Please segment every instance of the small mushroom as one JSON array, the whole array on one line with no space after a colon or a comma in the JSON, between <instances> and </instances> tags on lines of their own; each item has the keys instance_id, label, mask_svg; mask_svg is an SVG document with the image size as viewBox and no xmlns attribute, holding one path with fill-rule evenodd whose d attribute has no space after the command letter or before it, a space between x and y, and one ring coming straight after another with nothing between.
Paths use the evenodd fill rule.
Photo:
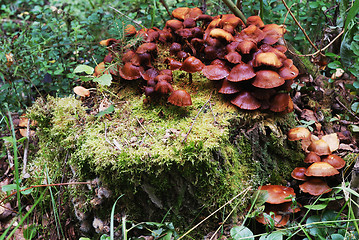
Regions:
<instances>
[{"instance_id":1,"label":"small mushroom","mask_svg":"<svg viewBox=\"0 0 359 240\"><path fill-rule=\"evenodd\" d=\"M277 87L285 83L285 80L279 76L280 75L276 72L271 70L261 70L257 72L254 80L252 83L253 86L260 88L272 88Z\"/></svg>"},{"instance_id":2,"label":"small mushroom","mask_svg":"<svg viewBox=\"0 0 359 240\"><path fill-rule=\"evenodd\" d=\"M90 92L89 89L87 89L81 86L77 86L73 88L73 91L78 95L82 97L86 97L90 96Z\"/></svg>"},{"instance_id":3,"label":"small mushroom","mask_svg":"<svg viewBox=\"0 0 359 240\"><path fill-rule=\"evenodd\" d=\"M330 192L332 190L327 184L327 183L322 180L318 178L312 178L300 185L299 186L301 190L302 191L311 195L318 196L322 194Z\"/></svg>"},{"instance_id":4,"label":"small mushroom","mask_svg":"<svg viewBox=\"0 0 359 240\"><path fill-rule=\"evenodd\" d=\"M192 105L192 103L190 95L184 90L175 90L177 91L173 91L168 99L168 103L169 102L174 105L179 106L187 106Z\"/></svg>"},{"instance_id":5,"label":"small mushroom","mask_svg":"<svg viewBox=\"0 0 359 240\"><path fill-rule=\"evenodd\" d=\"M310 139L311 134L309 130L307 128L303 127L298 127L290 129L287 135L288 136L288 140L293 141L305 139Z\"/></svg>"},{"instance_id":6,"label":"small mushroom","mask_svg":"<svg viewBox=\"0 0 359 240\"><path fill-rule=\"evenodd\" d=\"M251 66L248 64L242 62L233 67L229 74L227 78L228 80L234 82L238 82L248 80L256 76L256 74Z\"/></svg>"},{"instance_id":7,"label":"small mushroom","mask_svg":"<svg viewBox=\"0 0 359 240\"><path fill-rule=\"evenodd\" d=\"M305 163L309 163L320 162L321 160L320 156L318 155L314 152L309 152L306 156L304 160Z\"/></svg>"},{"instance_id":8,"label":"small mushroom","mask_svg":"<svg viewBox=\"0 0 359 240\"><path fill-rule=\"evenodd\" d=\"M229 69L228 67L224 65L215 64L211 65L213 64L203 67L202 72L208 79L213 80L219 80L224 78L228 76L229 74Z\"/></svg>"},{"instance_id":9,"label":"small mushroom","mask_svg":"<svg viewBox=\"0 0 359 240\"><path fill-rule=\"evenodd\" d=\"M305 181L307 180L307 178L305 174L305 173L307 169L304 167L297 167L292 171L291 175L293 178L298 180Z\"/></svg>"},{"instance_id":10,"label":"small mushroom","mask_svg":"<svg viewBox=\"0 0 359 240\"><path fill-rule=\"evenodd\" d=\"M321 161L326 162L333 166L334 168L339 169L343 168L345 166L346 162L342 158L337 155L333 154L330 154Z\"/></svg>"},{"instance_id":11,"label":"small mushroom","mask_svg":"<svg viewBox=\"0 0 359 240\"><path fill-rule=\"evenodd\" d=\"M258 187L258 190L265 190L267 191L269 196L266 202L272 204L278 204L286 202L291 202L292 200L288 197L293 196L295 196L296 195L293 188L283 186L279 185L266 185Z\"/></svg>"},{"instance_id":12,"label":"small mushroom","mask_svg":"<svg viewBox=\"0 0 359 240\"><path fill-rule=\"evenodd\" d=\"M310 145L308 146L308 150L314 152L320 156L324 155L328 155L332 153L331 152L329 146L326 141L322 140L324 139L318 139L320 140L316 140L312 141Z\"/></svg>"},{"instance_id":13,"label":"small mushroom","mask_svg":"<svg viewBox=\"0 0 359 240\"><path fill-rule=\"evenodd\" d=\"M314 162L313 164L308 167L306 172L305 173L306 176L310 176L323 177L332 176L338 174L339 174L338 170L333 167L333 166L326 162Z\"/></svg>"},{"instance_id":14,"label":"small mushroom","mask_svg":"<svg viewBox=\"0 0 359 240\"><path fill-rule=\"evenodd\" d=\"M240 92L232 101L231 99L231 103L242 109L249 110L253 110L258 109L261 105L259 101L254 97L252 96L250 92L246 91L242 91L244 92Z\"/></svg>"}]
</instances>

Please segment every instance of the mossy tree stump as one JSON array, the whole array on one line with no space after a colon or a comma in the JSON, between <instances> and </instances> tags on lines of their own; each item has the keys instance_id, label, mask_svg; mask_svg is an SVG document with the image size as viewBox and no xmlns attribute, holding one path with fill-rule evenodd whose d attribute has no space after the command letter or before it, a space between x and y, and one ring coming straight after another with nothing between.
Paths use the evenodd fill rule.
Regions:
<instances>
[{"instance_id":1,"label":"mossy tree stump","mask_svg":"<svg viewBox=\"0 0 359 240\"><path fill-rule=\"evenodd\" d=\"M192 86L186 86L187 81L182 79L182 72L178 71L174 79L177 85L191 93L193 105L186 108L177 107L162 101L148 105L143 104L143 95L135 83L121 89L110 99L115 107L114 113L105 117L96 117L91 113L97 105L90 110L83 102L73 97L63 98L49 98L46 103L39 101L29 111L28 115L39 123L37 133L40 148L37 156L32 161L30 169L34 173L44 172L45 165L53 182L58 181L65 175L67 181L73 180L82 181L98 177L101 181L101 185L112 192L111 196L104 201L95 202L94 189L76 187L72 189L70 197L75 206L82 209L83 215L76 213L81 221L92 222L93 217L108 219L112 205L118 196L124 194L116 208L119 212L127 214L129 220L148 221L162 221L165 215L165 221L172 221L175 225L184 229L192 223L199 221L247 187L257 188L261 184L284 184L290 173L304 157L297 143L289 142L286 138L286 132L296 124L293 113L279 116L271 113L251 112L241 111L226 101L224 97L212 91L212 83L199 75L194 75ZM211 108L208 104L198 116L186 141L183 140L198 112L210 98ZM104 98L99 94L91 100L99 102ZM37 182L42 181L41 173L31 180ZM64 164L73 170L63 174ZM83 231L91 231L91 227L82 227ZM247 205L241 205L238 216ZM216 220L210 220L215 224Z\"/></svg>"}]
</instances>

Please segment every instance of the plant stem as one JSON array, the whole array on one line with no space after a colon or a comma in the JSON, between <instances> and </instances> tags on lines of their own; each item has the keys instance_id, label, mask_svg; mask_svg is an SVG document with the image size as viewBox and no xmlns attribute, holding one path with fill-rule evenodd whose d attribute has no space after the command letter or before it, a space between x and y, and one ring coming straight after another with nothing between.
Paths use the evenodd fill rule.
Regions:
<instances>
[{"instance_id":1,"label":"plant stem","mask_svg":"<svg viewBox=\"0 0 359 240\"><path fill-rule=\"evenodd\" d=\"M246 17L244 15L238 8L231 0L223 0L223 1L231 11L245 23L246 21Z\"/></svg>"}]
</instances>

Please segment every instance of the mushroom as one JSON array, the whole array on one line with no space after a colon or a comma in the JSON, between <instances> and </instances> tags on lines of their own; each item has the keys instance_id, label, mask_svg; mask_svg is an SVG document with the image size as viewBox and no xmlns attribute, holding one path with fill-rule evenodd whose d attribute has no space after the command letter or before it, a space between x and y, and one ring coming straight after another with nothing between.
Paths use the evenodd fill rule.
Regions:
<instances>
[{"instance_id":1,"label":"mushroom","mask_svg":"<svg viewBox=\"0 0 359 240\"><path fill-rule=\"evenodd\" d=\"M246 91L242 91L244 92L240 92L232 101L231 99L231 103L242 109L249 110L253 110L258 109L261 105L259 101L254 97L252 96L250 92Z\"/></svg>"},{"instance_id":2,"label":"mushroom","mask_svg":"<svg viewBox=\"0 0 359 240\"><path fill-rule=\"evenodd\" d=\"M172 88L171 84L164 80L160 80L162 81L158 81L156 85L154 90L159 93L163 95L169 94L169 93L173 92L173 86Z\"/></svg>"},{"instance_id":3,"label":"mushroom","mask_svg":"<svg viewBox=\"0 0 359 240\"><path fill-rule=\"evenodd\" d=\"M293 103L290 97L287 93L278 93L278 94L274 96L271 102L270 109L271 111L275 112L279 112L286 113L290 112L294 110Z\"/></svg>"},{"instance_id":4,"label":"mushroom","mask_svg":"<svg viewBox=\"0 0 359 240\"><path fill-rule=\"evenodd\" d=\"M181 70L185 71L189 73L189 82L191 85L192 81L192 76L191 74L202 70L205 65L202 62L202 61L195 57L191 56L187 58L186 58L182 65Z\"/></svg>"},{"instance_id":5,"label":"mushroom","mask_svg":"<svg viewBox=\"0 0 359 240\"><path fill-rule=\"evenodd\" d=\"M339 169L343 168L345 166L346 162L340 157L334 154L330 154L321 161L326 162L333 166L334 168Z\"/></svg>"},{"instance_id":6,"label":"mushroom","mask_svg":"<svg viewBox=\"0 0 359 240\"><path fill-rule=\"evenodd\" d=\"M293 178L298 180L305 181L307 180L307 178L305 174L305 173L307 169L304 167L297 167L292 171L291 175Z\"/></svg>"},{"instance_id":7,"label":"mushroom","mask_svg":"<svg viewBox=\"0 0 359 240\"><path fill-rule=\"evenodd\" d=\"M233 67L229 74L227 78L229 81L236 82L247 80L248 80L256 76L256 74L251 66L248 64L242 62Z\"/></svg>"},{"instance_id":8,"label":"mushroom","mask_svg":"<svg viewBox=\"0 0 359 240\"><path fill-rule=\"evenodd\" d=\"M288 140L293 141L305 139L310 139L311 134L309 130L307 128L303 127L298 127L290 129L287 135L288 136Z\"/></svg>"},{"instance_id":9,"label":"mushroom","mask_svg":"<svg viewBox=\"0 0 359 240\"><path fill-rule=\"evenodd\" d=\"M77 86L73 88L73 91L78 95L82 97L86 97L90 96L90 92L89 89L87 89L81 86Z\"/></svg>"},{"instance_id":10,"label":"mushroom","mask_svg":"<svg viewBox=\"0 0 359 240\"><path fill-rule=\"evenodd\" d=\"M300 185L299 186L301 190L302 191L311 195L318 196L322 194L330 192L332 190L327 184L327 183L322 180L318 178L312 178Z\"/></svg>"},{"instance_id":11,"label":"mushroom","mask_svg":"<svg viewBox=\"0 0 359 240\"><path fill-rule=\"evenodd\" d=\"M212 65L205 66L203 67L202 72L208 79L213 80L219 80L224 78L228 76L229 74L229 69L227 66L218 64L210 64Z\"/></svg>"},{"instance_id":12,"label":"mushroom","mask_svg":"<svg viewBox=\"0 0 359 240\"><path fill-rule=\"evenodd\" d=\"M324 155L328 155L332 153L331 152L329 146L326 141L322 140L324 139L318 139L320 140L315 140L311 142L312 143L308 146L308 150L311 151L315 152L316 154L320 156Z\"/></svg>"},{"instance_id":13,"label":"mushroom","mask_svg":"<svg viewBox=\"0 0 359 240\"><path fill-rule=\"evenodd\" d=\"M333 166L326 162L314 162L313 164L308 167L306 172L305 173L306 176L310 176L323 177L332 176L338 174L339 174L338 170L333 167Z\"/></svg>"},{"instance_id":14,"label":"mushroom","mask_svg":"<svg viewBox=\"0 0 359 240\"><path fill-rule=\"evenodd\" d=\"M320 162L321 160L320 156L318 155L314 152L309 152L306 156L304 160L305 163L309 163Z\"/></svg>"},{"instance_id":15,"label":"mushroom","mask_svg":"<svg viewBox=\"0 0 359 240\"><path fill-rule=\"evenodd\" d=\"M266 201L267 203L274 204L278 204L286 202L291 202L292 200L288 197L293 196L295 196L296 195L293 188L283 186L279 185L265 185L259 187L258 190L264 190L268 192L268 198Z\"/></svg>"},{"instance_id":16,"label":"mushroom","mask_svg":"<svg viewBox=\"0 0 359 240\"><path fill-rule=\"evenodd\" d=\"M261 70L257 72L254 80L252 83L252 85L257 87L260 88L272 88L277 87L285 83L284 79L280 77L278 73L274 71L270 70Z\"/></svg>"},{"instance_id":17,"label":"mushroom","mask_svg":"<svg viewBox=\"0 0 359 240\"><path fill-rule=\"evenodd\" d=\"M236 83L229 81L226 79L224 79L222 83L221 87L218 91L219 93L224 94L232 94L240 92L240 87Z\"/></svg>"},{"instance_id":18,"label":"mushroom","mask_svg":"<svg viewBox=\"0 0 359 240\"><path fill-rule=\"evenodd\" d=\"M130 80L134 80L140 78L141 76L140 72L142 72L144 68L133 65L131 62L126 62L124 66L121 68L119 68L119 71L120 75L123 79Z\"/></svg>"},{"instance_id":19,"label":"mushroom","mask_svg":"<svg viewBox=\"0 0 359 240\"><path fill-rule=\"evenodd\" d=\"M179 106L187 106L192 105L192 103L190 95L184 90L176 90L175 92L174 90L168 99L168 103L169 102L174 105Z\"/></svg>"}]
</instances>

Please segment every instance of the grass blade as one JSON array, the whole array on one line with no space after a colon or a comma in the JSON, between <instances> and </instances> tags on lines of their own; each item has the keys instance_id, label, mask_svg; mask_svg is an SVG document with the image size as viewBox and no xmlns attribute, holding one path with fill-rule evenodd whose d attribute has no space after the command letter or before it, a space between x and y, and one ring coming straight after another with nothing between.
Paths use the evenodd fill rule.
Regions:
<instances>
[{"instance_id":1,"label":"grass blade","mask_svg":"<svg viewBox=\"0 0 359 240\"><path fill-rule=\"evenodd\" d=\"M125 194L123 194L119 196L116 200L112 208L111 213L110 229L110 239L113 240L114 238L114 217L115 207L117 203L117 201ZM122 233L125 234L125 233L126 232ZM125 240L127 239L125 238L124 238Z\"/></svg>"}]
</instances>

